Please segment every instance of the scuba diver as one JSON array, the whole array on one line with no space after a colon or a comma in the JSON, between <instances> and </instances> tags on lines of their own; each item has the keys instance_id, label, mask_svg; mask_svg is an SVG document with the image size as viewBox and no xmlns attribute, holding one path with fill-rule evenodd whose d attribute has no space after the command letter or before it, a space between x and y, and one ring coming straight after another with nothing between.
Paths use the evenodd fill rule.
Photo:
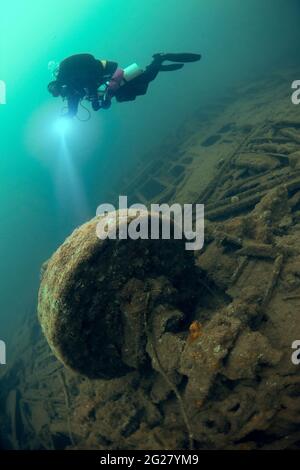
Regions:
<instances>
[{"instance_id":1,"label":"scuba diver","mask_svg":"<svg viewBox=\"0 0 300 470\"><path fill-rule=\"evenodd\" d=\"M159 53L153 55L153 62L144 70L135 63L124 69L120 68L116 62L104 60L97 60L92 54L79 54L71 56L62 61L55 76L55 80L49 83L48 90L54 97L61 97L67 101L68 109L66 116L71 117L76 116L79 104L84 98L92 103L92 107L95 112L101 109L108 109L111 105L112 98L115 98L118 102L131 101L135 100L137 96L145 95L148 89L149 84L155 79L160 72L168 72L182 69L185 63L200 61L201 54L185 53ZM165 64L165 62L174 62L170 64Z\"/></svg>"}]
</instances>

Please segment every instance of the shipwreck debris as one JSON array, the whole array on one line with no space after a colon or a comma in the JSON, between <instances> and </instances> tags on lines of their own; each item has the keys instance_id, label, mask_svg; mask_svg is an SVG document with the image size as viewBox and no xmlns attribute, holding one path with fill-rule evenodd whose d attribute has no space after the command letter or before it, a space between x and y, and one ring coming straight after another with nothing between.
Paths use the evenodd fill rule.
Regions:
<instances>
[{"instance_id":1,"label":"shipwreck debris","mask_svg":"<svg viewBox=\"0 0 300 470\"><path fill-rule=\"evenodd\" d=\"M40 287L38 312L43 331L55 355L66 365L75 371L91 378L111 378L121 376L133 369L142 367L145 361L145 332L143 328L143 313L146 309L147 283L156 278L162 277L171 283L164 293L166 297L172 295L176 285L184 284L192 277L194 261L193 254L185 250L185 239L155 240L130 240L100 240L96 234L96 227L99 221L97 217L76 230L58 250L48 262ZM118 231L122 230L122 224L128 224L135 217L131 216L124 222L119 212L116 221ZM159 218L158 214L144 213L145 218ZM109 230L115 230L112 225Z\"/></svg>"}]
</instances>

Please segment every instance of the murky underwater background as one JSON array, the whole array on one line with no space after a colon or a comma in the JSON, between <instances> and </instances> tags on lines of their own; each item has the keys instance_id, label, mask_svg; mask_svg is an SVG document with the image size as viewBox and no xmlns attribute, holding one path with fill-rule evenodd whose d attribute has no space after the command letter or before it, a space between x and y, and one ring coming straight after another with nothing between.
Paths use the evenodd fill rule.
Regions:
<instances>
[{"instance_id":1,"label":"murky underwater background","mask_svg":"<svg viewBox=\"0 0 300 470\"><path fill-rule=\"evenodd\" d=\"M162 138L179 125L195 110L208 108L237 84L249 82L276 69L284 69L287 64L298 64L300 39L299 27L300 5L298 0L212 0L208 2L203 0L53 0L49 3L32 0L12 0L0 6L0 79L7 82L7 106L0 106L0 218L1 222L0 247L0 339L6 339L24 313L35 308L40 266L76 226L94 215L98 205L107 201L109 191L117 183L125 168L131 168L134 175L136 157L156 147ZM150 63L152 54L159 51L178 52L200 52L203 56L201 63L187 65L183 71L159 76L150 88L148 94L132 103L116 104L108 111L92 115L92 119L84 123L75 120L64 145L54 125L62 106L61 102L53 100L47 93L46 87L51 78L48 68L49 61L59 61L74 53L89 52L100 58L118 61L122 67L137 61L142 67Z\"/></svg>"}]
</instances>

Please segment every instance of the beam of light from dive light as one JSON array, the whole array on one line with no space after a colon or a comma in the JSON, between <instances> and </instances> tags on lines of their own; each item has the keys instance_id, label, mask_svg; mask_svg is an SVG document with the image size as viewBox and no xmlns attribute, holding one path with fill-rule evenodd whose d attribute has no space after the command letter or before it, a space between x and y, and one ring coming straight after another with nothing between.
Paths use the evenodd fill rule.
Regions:
<instances>
[{"instance_id":1,"label":"beam of light from dive light","mask_svg":"<svg viewBox=\"0 0 300 470\"><path fill-rule=\"evenodd\" d=\"M57 181L58 199L63 207L68 209L72 215L80 223L90 218L90 215L85 193L74 163L72 159L72 155L68 145L68 139L65 138L65 134L60 132L63 130L67 132L72 123L72 120L68 119L68 126L58 126L59 135L61 135L59 153L59 158L57 164Z\"/></svg>"},{"instance_id":2,"label":"beam of light from dive light","mask_svg":"<svg viewBox=\"0 0 300 470\"><path fill-rule=\"evenodd\" d=\"M57 119L54 124L54 130L56 134L63 138L70 132L72 126L72 122L71 118L67 117L61 117Z\"/></svg>"}]
</instances>

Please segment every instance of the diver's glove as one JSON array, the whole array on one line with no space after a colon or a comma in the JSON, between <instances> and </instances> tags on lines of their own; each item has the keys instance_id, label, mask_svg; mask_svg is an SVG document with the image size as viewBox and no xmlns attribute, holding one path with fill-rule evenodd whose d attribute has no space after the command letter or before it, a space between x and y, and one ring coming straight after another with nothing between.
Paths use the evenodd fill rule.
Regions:
<instances>
[{"instance_id":1,"label":"diver's glove","mask_svg":"<svg viewBox=\"0 0 300 470\"><path fill-rule=\"evenodd\" d=\"M111 100L109 99L105 99L103 100L102 100L101 104L101 108L105 109L109 109L111 106Z\"/></svg>"},{"instance_id":2,"label":"diver's glove","mask_svg":"<svg viewBox=\"0 0 300 470\"><path fill-rule=\"evenodd\" d=\"M93 100L92 103L92 107L94 111L97 111L102 107L99 101L100 100Z\"/></svg>"}]
</instances>

